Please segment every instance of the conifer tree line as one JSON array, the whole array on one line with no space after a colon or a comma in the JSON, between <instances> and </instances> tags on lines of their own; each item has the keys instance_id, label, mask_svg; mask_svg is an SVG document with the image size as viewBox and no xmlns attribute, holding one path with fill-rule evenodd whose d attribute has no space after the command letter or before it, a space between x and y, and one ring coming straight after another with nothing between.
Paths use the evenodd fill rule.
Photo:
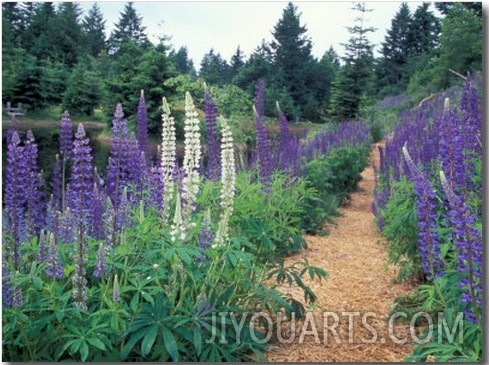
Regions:
<instances>
[{"instance_id":1,"label":"conifer tree line","mask_svg":"<svg viewBox=\"0 0 489 365\"><path fill-rule=\"evenodd\" d=\"M386 96L405 92L428 93L448 87L457 78L449 69L462 74L482 69L482 4L477 2L420 4L412 13L407 3L401 2L381 45L372 44L368 36L377 30L368 25L369 3L355 3L352 10L358 15L353 25L346 25L351 38L344 45L344 56L340 57L334 48L326 44L324 54L319 60L312 55L312 41L301 19L300 4L287 3L277 24L271 26L272 41L260 43L250 55L245 55L238 45L230 60L225 60L213 46L202 59L198 73L186 47L174 49L167 44L168 38L161 34L156 44L150 41L142 18L131 2L124 4L113 32L107 35L107 23L97 3L84 15L76 2L3 2L2 7L2 97L4 101L18 102L35 111L58 105L76 115L90 116L100 107L109 117L118 102L122 103L129 118L135 114L140 90L144 90L150 116L150 130L154 132L160 124L161 97L175 95L176 91L167 80L183 75L194 82L198 78L217 88L231 86L251 96L257 80L264 79L266 86L265 114L274 115L276 100L291 121L306 120L317 122L340 121L357 118L362 105ZM324 13L324 21L328 22L328 15Z\"/></svg>"}]
</instances>

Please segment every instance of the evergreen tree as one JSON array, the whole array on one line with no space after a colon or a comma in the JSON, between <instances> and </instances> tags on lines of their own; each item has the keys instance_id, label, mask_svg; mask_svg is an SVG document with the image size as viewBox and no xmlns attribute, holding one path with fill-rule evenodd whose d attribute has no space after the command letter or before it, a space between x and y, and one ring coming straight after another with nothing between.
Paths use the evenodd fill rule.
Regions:
<instances>
[{"instance_id":1,"label":"evergreen tree","mask_svg":"<svg viewBox=\"0 0 489 365\"><path fill-rule=\"evenodd\" d=\"M289 94L288 90L284 86L279 72L275 68L272 61L273 55L269 46L263 39L261 45L255 49L243 66L239 70L237 74L233 79L233 83L248 93L251 98L254 94L254 88L260 79L265 81L266 88L265 97L265 115L270 116L276 116L276 102L279 102L282 110L289 115L296 115L297 111L293 100Z\"/></svg>"},{"instance_id":2,"label":"evergreen tree","mask_svg":"<svg viewBox=\"0 0 489 365\"><path fill-rule=\"evenodd\" d=\"M170 53L169 56L172 61L175 68L178 73L183 74L189 74L195 76L196 72L192 59L189 59L187 47L181 46L176 53L173 49Z\"/></svg>"},{"instance_id":3,"label":"evergreen tree","mask_svg":"<svg viewBox=\"0 0 489 365\"><path fill-rule=\"evenodd\" d=\"M92 116L95 108L101 104L103 94L102 77L98 70L97 63L93 57L89 56L78 63L72 72L67 84L68 86L66 91L63 96L63 109L69 110L72 115L78 115Z\"/></svg>"},{"instance_id":4,"label":"evergreen tree","mask_svg":"<svg viewBox=\"0 0 489 365\"><path fill-rule=\"evenodd\" d=\"M387 31L381 50L382 57L378 71L378 81L379 87L389 88L390 91L397 91L405 88L408 82L410 76L407 71L408 59L412 55L414 48L411 23L412 21L411 14L407 3L403 2L391 22L391 27Z\"/></svg>"},{"instance_id":5,"label":"evergreen tree","mask_svg":"<svg viewBox=\"0 0 489 365\"><path fill-rule=\"evenodd\" d=\"M85 43L86 48L91 56L96 57L100 54L100 52L106 49L106 42L105 25L106 21L104 20L100 9L96 2L90 9L87 16L84 19L82 23L83 31L84 31Z\"/></svg>"},{"instance_id":6,"label":"evergreen tree","mask_svg":"<svg viewBox=\"0 0 489 365\"><path fill-rule=\"evenodd\" d=\"M109 41L109 53L114 54L118 52L124 43L128 42L132 42L144 50L151 46L145 31L146 28L142 25L142 18L137 13L133 5L133 2L128 2L125 6L124 10L120 13L120 17L115 29L111 34Z\"/></svg>"},{"instance_id":7,"label":"evergreen tree","mask_svg":"<svg viewBox=\"0 0 489 365\"><path fill-rule=\"evenodd\" d=\"M29 50L29 53L37 58L53 58L57 51L56 49L56 45L53 41L55 38L54 34L56 30L53 25L54 19L56 14L54 6L52 2L47 2L43 3L36 3L33 12L31 19L27 28L22 37L22 43L23 47Z\"/></svg>"},{"instance_id":8,"label":"evergreen tree","mask_svg":"<svg viewBox=\"0 0 489 365\"><path fill-rule=\"evenodd\" d=\"M230 65L230 80L232 80L236 75L239 71L241 67L243 67L245 63L244 60L244 56L239 46L238 46L235 53L231 58Z\"/></svg>"},{"instance_id":9,"label":"evergreen tree","mask_svg":"<svg viewBox=\"0 0 489 365\"><path fill-rule=\"evenodd\" d=\"M344 44L345 49L344 64L340 70L333 84L330 105L330 115L340 121L356 118L360 105L363 96L371 96L373 88L373 66L374 62L373 53L373 46L367 38L368 33L373 32L375 28L365 26L365 13L372 11L366 8L365 3L356 3L352 9L361 13L355 20L356 24L352 27L348 27L351 37L348 44Z\"/></svg>"},{"instance_id":10,"label":"evergreen tree","mask_svg":"<svg viewBox=\"0 0 489 365\"><path fill-rule=\"evenodd\" d=\"M427 54L434 55L434 51L439 47L440 27L440 21L429 9L430 3L423 3L416 9L412 17L410 29L411 36L414 48L411 51L416 55Z\"/></svg>"},{"instance_id":11,"label":"evergreen tree","mask_svg":"<svg viewBox=\"0 0 489 365\"><path fill-rule=\"evenodd\" d=\"M229 78L229 66L225 60L221 57L220 53L215 54L212 47L211 50L206 54L204 56L201 62L201 66L199 74L200 77L205 80L208 84L213 85L222 86L230 81Z\"/></svg>"},{"instance_id":12,"label":"evergreen tree","mask_svg":"<svg viewBox=\"0 0 489 365\"><path fill-rule=\"evenodd\" d=\"M82 50L83 38L82 28L79 19L81 12L78 4L70 2L64 2L59 4L56 14L52 21L50 36L53 37L48 41L55 45L55 52L53 56L53 59L62 63L71 68L77 63L78 58L81 54Z\"/></svg>"},{"instance_id":13,"label":"evergreen tree","mask_svg":"<svg viewBox=\"0 0 489 365\"><path fill-rule=\"evenodd\" d=\"M300 24L300 14L296 6L292 3L288 3L282 13L282 17L274 27L272 34L274 38L270 45L273 52L273 61L276 72L280 73L281 81L281 85L285 87L294 101L297 112L296 117L301 117L302 113L311 114L310 108L315 106L309 104L313 99L310 81L315 80L314 69L315 61L311 53L312 47L311 40L306 36L307 28Z\"/></svg>"}]
</instances>

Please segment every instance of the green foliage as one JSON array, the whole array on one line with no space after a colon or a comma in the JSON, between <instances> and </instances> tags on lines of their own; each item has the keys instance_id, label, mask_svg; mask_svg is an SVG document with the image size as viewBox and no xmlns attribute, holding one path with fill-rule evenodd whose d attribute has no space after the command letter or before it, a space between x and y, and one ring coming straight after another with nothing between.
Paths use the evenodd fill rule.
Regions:
<instances>
[{"instance_id":1,"label":"green foliage","mask_svg":"<svg viewBox=\"0 0 489 365\"><path fill-rule=\"evenodd\" d=\"M306 242L302 236L301 218L305 212L302 202L308 199L313 199L314 191L308 187L305 181L301 179L296 182L290 181L284 174L276 172L274 176L272 186L268 189L258 182L251 182L248 174L239 173L236 184L237 190L237 195L235 199L235 213L231 221L236 230L235 236L246 237L250 243L250 249L257 257L261 257L265 261L274 259L277 255L281 256L296 252L307 246Z\"/></svg>"},{"instance_id":2,"label":"green foliage","mask_svg":"<svg viewBox=\"0 0 489 365\"><path fill-rule=\"evenodd\" d=\"M68 86L63 98L63 108L69 111L73 115L93 116L95 108L100 105L103 97L103 86L101 83L101 75L97 71L97 62L93 59L88 59L87 61L78 63L72 71Z\"/></svg>"},{"instance_id":3,"label":"green foliage","mask_svg":"<svg viewBox=\"0 0 489 365\"><path fill-rule=\"evenodd\" d=\"M391 195L382 214L384 221L382 233L389 241L388 249L389 261L399 266L398 280L403 281L409 280L414 278L418 279L422 279L423 274L420 259L417 240L418 233L417 220L417 211L416 196L412 182L404 179L392 185Z\"/></svg>"},{"instance_id":4,"label":"green foliage","mask_svg":"<svg viewBox=\"0 0 489 365\"><path fill-rule=\"evenodd\" d=\"M303 290L305 302L314 302L316 295L304 282L305 276L315 279L325 277L327 273L305 261L286 266L280 256L305 248L300 222L303 212L301 202L314 194L304 180L292 180L278 173L270 190L257 183L250 183L251 174L243 172L238 175L238 190L231 222L230 240L223 245L204 250L198 246L203 211L210 209L212 230L216 230L220 209L219 200L220 182L206 182L202 187L191 229L183 240L171 241L169 230L156 212L141 206L130 214L134 223L118 236L106 256L108 272L101 280L92 276L100 242L94 239L88 240L87 271L87 311L73 308L71 276L74 270L71 245L59 241L57 248L65 269L63 279L50 279L44 272L46 263L38 264L36 258L40 243L35 239L22 245L23 262L28 262L27 269L15 274L10 283L22 288L25 304L19 308L3 308L3 359L17 361L192 361L206 362L264 360L265 341L260 341L273 329L252 321L252 314L259 312L274 314L283 311L288 319L295 313L297 319L306 311L302 303L278 291L278 285L296 285Z\"/></svg>"},{"instance_id":5,"label":"green foliage","mask_svg":"<svg viewBox=\"0 0 489 365\"><path fill-rule=\"evenodd\" d=\"M305 212L302 219L302 226L308 233L319 234L324 221L329 220L338 213L337 209L340 204L344 203L349 196L356 188L357 184L361 179L361 173L368 163L366 150L362 148L342 147L331 150L327 155L322 155L317 157L305 165L304 172L307 172L307 183L310 188L317 192L317 196L311 196L303 202Z\"/></svg>"},{"instance_id":6,"label":"green foliage","mask_svg":"<svg viewBox=\"0 0 489 365\"><path fill-rule=\"evenodd\" d=\"M364 4L356 3L352 9L361 13L356 20L355 26L347 28L351 35L349 42L345 44L345 55L343 58L344 64L341 68L336 79L334 80L332 89L329 112L330 116L336 119L342 120L355 119L358 113L362 96L371 94L373 90L373 66L374 62L373 51L373 46L367 38L367 34L374 31L375 28L364 26L365 15L372 10L367 8Z\"/></svg>"}]
</instances>

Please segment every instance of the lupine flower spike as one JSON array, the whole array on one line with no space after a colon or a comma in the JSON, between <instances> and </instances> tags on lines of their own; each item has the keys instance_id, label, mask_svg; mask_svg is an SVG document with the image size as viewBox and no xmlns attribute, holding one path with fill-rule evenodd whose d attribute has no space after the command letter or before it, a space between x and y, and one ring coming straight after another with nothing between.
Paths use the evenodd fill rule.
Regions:
<instances>
[{"instance_id":1,"label":"lupine flower spike","mask_svg":"<svg viewBox=\"0 0 489 365\"><path fill-rule=\"evenodd\" d=\"M219 223L218 230L216 234L216 245L222 245L228 238L228 226L230 217L233 211L233 206L235 191L236 174L234 152L234 147L232 133L229 125L225 119L221 118L220 123L221 121L222 138L221 143L221 189L220 202L222 210Z\"/></svg>"},{"instance_id":2,"label":"lupine flower spike","mask_svg":"<svg viewBox=\"0 0 489 365\"><path fill-rule=\"evenodd\" d=\"M191 95L187 91L185 99L185 106L186 116L184 128L185 134L185 153L183 163L183 167L185 171L185 175L183 179L182 190L182 217L184 225L188 226L191 221L191 215L194 210L200 183L199 169L201 156L200 133L200 122L197 116Z\"/></svg>"},{"instance_id":3,"label":"lupine flower spike","mask_svg":"<svg viewBox=\"0 0 489 365\"><path fill-rule=\"evenodd\" d=\"M162 98L162 105L163 110L162 119L162 133L161 156L161 171L163 182L163 197L162 205L163 203L162 219L164 226L168 225L171 203L175 190L175 183L173 178L173 174L176 164L176 139L174 119L170 114L171 113L170 108L165 98Z\"/></svg>"}]
</instances>

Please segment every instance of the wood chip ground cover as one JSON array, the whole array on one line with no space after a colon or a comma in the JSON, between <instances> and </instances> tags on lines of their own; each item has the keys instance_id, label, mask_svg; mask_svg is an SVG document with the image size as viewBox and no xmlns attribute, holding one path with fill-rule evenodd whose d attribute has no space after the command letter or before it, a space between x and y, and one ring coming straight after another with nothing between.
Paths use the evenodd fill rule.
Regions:
<instances>
[{"instance_id":1,"label":"wood chip ground cover","mask_svg":"<svg viewBox=\"0 0 489 365\"><path fill-rule=\"evenodd\" d=\"M287 266L305 256L312 265L321 267L328 272L328 277L320 282L316 281L306 280L318 298L314 306L309 306L310 314L308 319L315 318L303 327L308 318L301 322L296 321L296 335L294 341L288 344L277 341L269 346L267 357L272 362L401 362L412 350L408 324L397 324L390 329L397 339L407 339L402 345L393 341L389 331L388 321L389 309L397 296L410 292L414 288L409 284L396 282L397 271L395 266L388 265L388 255L385 241L377 231L371 211L374 186L374 172L370 166L364 170L357 191L353 193L347 206L341 209L341 216L337 218L335 224L328 227L329 234L325 237L306 236L309 248L300 253L287 258ZM340 341L336 341L333 331L324 330L324 313L336 313L339 318L339 324L335 329ZM378 338L371 343L365 343L364 339L373 339L372 331L361 323L366 312L371 312L376 315L365 316L368 324L374 328ZM302 299L302 291L295 287L283 287L282 290L289 293L298 300ZM378 165L378 155L376 147L371 156ZM330 322L326 323L332 327L334 319L333 315L328 315ZM317 327L318 337L313 336L313 324ZM359 315L341 315L345 312L359 312ZM291 336L284 331L283 337ZM304 333L300 342L302 329Z\"/></svg>"}]
</instances>

